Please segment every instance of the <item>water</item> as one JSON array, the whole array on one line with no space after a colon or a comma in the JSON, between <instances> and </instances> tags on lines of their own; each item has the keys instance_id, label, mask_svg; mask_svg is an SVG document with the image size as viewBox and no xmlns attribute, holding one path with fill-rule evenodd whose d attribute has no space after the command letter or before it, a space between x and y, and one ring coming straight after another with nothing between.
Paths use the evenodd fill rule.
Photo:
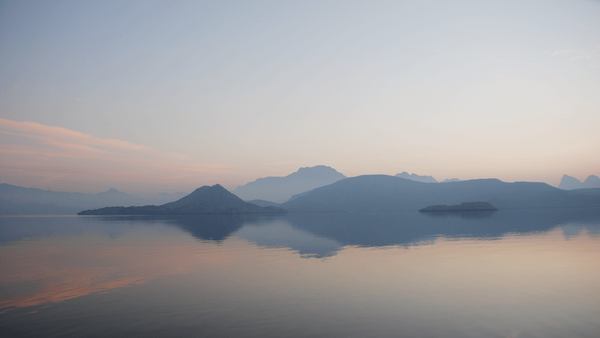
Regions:
<instances>
[{"instance_id":1,"label":"water","mask_svg":"<svg viewBox=\"0 0 600 338\"><path fill-rule=\"evenodd\" d=\"M305 214L260 217L227 215L161 218L151 217L0 217L0 336L9 337L366 337L600 337L600 209L566 209L562 210L502 210L492 213L449 214L433 216L412 212Z\"/></svg>"}]
</instances>

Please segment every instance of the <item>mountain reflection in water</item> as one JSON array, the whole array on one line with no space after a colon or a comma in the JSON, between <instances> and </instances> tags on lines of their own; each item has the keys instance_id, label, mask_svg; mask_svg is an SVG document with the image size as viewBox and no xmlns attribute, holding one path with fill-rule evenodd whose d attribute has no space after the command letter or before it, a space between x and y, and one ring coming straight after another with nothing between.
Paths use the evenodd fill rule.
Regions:
<instances>
[{"instance_id":1,"label":"mountain reflection in water","mask_svg":"<svg viewBox=\"0 0 600 338\"><path fill-rule=\"evenodd\" d=\"M600 208L566 208L564 209L524 209L474 212L430 213L420 213L415 211L391 212L293 213L286 215L193 215L160 217L148 216L97 217L92 219L107 222L129 222L133 224L141 222L159 222L173 226L185 231L200 240L220 242L233 235L249 240L259 245L274 247L287 247L297 251L304 257L323 257L330 256L346 245L372 247L396 245L405 246L417 245L431 241L438 237L453 238L467 237L489 239L499 238L510 233L525 233L547 231L555 227L571 223L577 223L583 226L588 223L593 223L600 219ZM592 226L589 230L592 234L597 233L597 227Z\"/></svg>"},{"instance_id":2,"label":"mountain reflection in water","mask_svg":"<svg viewBox=\"0 0 600 338\"><path fill-rule=\"evenodd\" d=\"M0 217L0 337L151 336L339 336L429 336L438 337L487 336L550 336L595 337L600 330L600 300L595 287L600 279L597 263L600 258L600 209L557 209L549 210L503 210L476 217L454 214L432 216L415 212L291 214L276 216L244 215L208 215L173 217Z\"/></svg>"}]
</instances>

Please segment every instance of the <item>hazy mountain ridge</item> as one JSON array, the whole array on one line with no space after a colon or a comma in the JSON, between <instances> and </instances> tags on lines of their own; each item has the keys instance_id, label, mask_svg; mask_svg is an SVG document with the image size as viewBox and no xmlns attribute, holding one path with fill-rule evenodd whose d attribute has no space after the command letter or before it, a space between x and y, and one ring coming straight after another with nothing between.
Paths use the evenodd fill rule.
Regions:
<instances>
[{"instance_id":1,"label":"hazy mountain ridge","mask_svg":"<svg viewBox=\"0 0 600 338\"><path fill-rule=\"evenodd\" d=\"M426 183L438 183L438 182L434 177L430 176L422 175L418 175L413 173L411 174L407 174L409 173L405 171L397 174L394 176L398 177L411 180L414 181Z\"/></svg>"},{"instance_id":2,"label":"hazy mountain ridge","mask_svg":"<svg viewBox=\"0 0 600 338\"><path fill-rule=\"evenodd\" d=\"M600 189L589 189L566 191L556 188L544 183L528 182L507 183L496 179L485 179L433 184L413 181L397 177L384 175L365 175L342 180L328 186L318 188L281 205L282 207L295 212L363 211L417 210L432 205L454 205L472 201L488 202L500 209L507 208L589 207L600 207Z\"/></svg>"},{"instance_id":3,"label":"hazy mountain ridge","mask_svg":"<svg viewBox=\"0 0 600 338\"><path fill-rule=\"evenodd\" d=\"M239 186L231 192L246 201L258 199L278 203L282 203L287 201L294 195L298 194L323 186L333 183L347 177L330 167L322 165L311 167L304 167L289 175L282 177L270 177L260 178L243 186Z\"/></svg>"},{"instance_id":4,"label":"hazy mountain ridge","mask_svg":"<svg viewBox=\"0 0 600 338\"><path fill-rule=\"evenodd\" d=\"M181 197L186 193L176 193L172 194L162 193L153 198L143 198L122 192L112 188L107 191L94 194L63 192L59 192L34 188L27 188L4 183L0 185L0 214L7 215L28 215L51 214L75 214L84 209L89 209L105 207L111 205L124 205L139 206L153 204L161 204L173 201Z\"/></svg>"},{"instance_id":5,"label":"hazy mountain ridge","mask_svg":"<svg viewBox=\"0 0 600 338\"><path fill-rule=\"evenodd\" d=\"M461 181L460 179L456 178L446 179L442 181L441 182L436 180L433 176L422 175L418 175L414 173L410 174L407 174L409 173L405 171L403 172L395 175L395 177L398 177L414 181L426 183L440 183L457 182Z\"/></svg>"},{"instance_id":6,"label":"hazy mountain ridge","mask_svg":"<svg viewBox=\"0 0 600 338\"><path fill-rule=\"evenodd\" d=\"M92 210L85 210L78 213L78 215L178 215L201 214L234 214L275 213L286 213L284 209L270 206L262 207L249 203L245 202L218 184L211 186L204 186L197 189L188 195L176 201L157 206L153 205L142 206L118 207L108 207Z\"/></svg>"},{"instance_id":7,"label":"hazy mountain ridge","mask_svg":"<svg viewBox=\"0 0 600 338\"><path fill-rule=\"evenodd\" d=\"M97 194L71 193L20 187L7 184L0 184L0 214L9 215L74 214L82 210L89 210L102 208L108 205L129 205L129 209L122 207L104 210L108 214L174 214L174 209L178 209L176 213L215 213L266 212L256 208L273 206L275 212L279 206L293 212L415 210L433 205L453 205L473 201L482 201L490 203L500 209L515 208L600 207L600 188L590 188L566 190L553 187L545 183L525 182L508 183L495 179L474 180L434 184L424 183L387 175L366 175L340 180L328 185L294 195L291 199L282 204L258 199L252 207L220 186L222 195L215 195L203 202L203 208L197 206L186 208L191 195L199 197L193 193L174 202L162 204L152 204L152 200L144 199L113 189ZM589 176L586 182L594 182L594 176ZM203 191L204 186L195 191ZM229 210L222 206L228 204Z\"/></svg>"},{"instance_id":8,"label":"hazy mountain ridge","mask_svg":"<svg viewBox=\"0 0 600 338\"><path fill-rule=\"evenodd\" d=\"M588 176L584 182L579 181L577 178L569 176L564 174L559 185L560 189L568 190L588 188L600 188L600 177L593 175Z\"/></svg>"}]
</instances>

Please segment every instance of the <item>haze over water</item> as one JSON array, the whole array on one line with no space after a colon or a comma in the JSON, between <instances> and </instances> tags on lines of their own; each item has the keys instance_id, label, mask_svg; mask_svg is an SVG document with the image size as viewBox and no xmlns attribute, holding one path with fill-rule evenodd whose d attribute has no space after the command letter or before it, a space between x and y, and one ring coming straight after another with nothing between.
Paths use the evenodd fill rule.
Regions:
<instances>
[{"instance_id":1,"label":"haze over water","mask_svg":"<svg viewBox=\"0 0 600 338\"><path fill-rule=\"evenodd\" d=\"M225 215L162 218L140 217L4 217L0 219L0 330L5 336L86 337L125 336L210 336L281 337L333 336L538 337L596 337L600 330L600 296L596 287L600 274L596 264L600 259L600 219L597 209L581 213L579 217L562 216L572 220L557 224L544 216L548 211L500 211L492 215L431 217L415 212L366 213L361 215L333 214L303 214L265 217ZM326 216L326 221L315 230L314 221ZM505 221L507 231L490 226Z\"/></svg>"}]
</instances>

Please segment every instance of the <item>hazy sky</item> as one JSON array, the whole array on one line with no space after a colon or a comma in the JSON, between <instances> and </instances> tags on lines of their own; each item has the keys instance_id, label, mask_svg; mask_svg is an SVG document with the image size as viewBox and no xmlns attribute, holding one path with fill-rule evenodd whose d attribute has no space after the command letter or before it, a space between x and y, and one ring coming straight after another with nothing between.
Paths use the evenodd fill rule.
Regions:
<instances>
[{"instance_id":1,"label":"hazy sky","mask_svg":"<svg viewBox=\"0 0 600 338\"><path fill-rule=\"evenodd\" d=\"M507 181L542 181L557 185L563 173L583 180L590 174L600 175L600 1L522 1L508 1L150 1L0 1L0 182L56 190L98 192L112 187L131 193L190 191L202 185L220 183L230 189L262 176L284 176L303 166L330 165L346 175L413 173L433 176L439 180L454 177L465 179L494 177Z\"/></svg>"}]
</instances>

